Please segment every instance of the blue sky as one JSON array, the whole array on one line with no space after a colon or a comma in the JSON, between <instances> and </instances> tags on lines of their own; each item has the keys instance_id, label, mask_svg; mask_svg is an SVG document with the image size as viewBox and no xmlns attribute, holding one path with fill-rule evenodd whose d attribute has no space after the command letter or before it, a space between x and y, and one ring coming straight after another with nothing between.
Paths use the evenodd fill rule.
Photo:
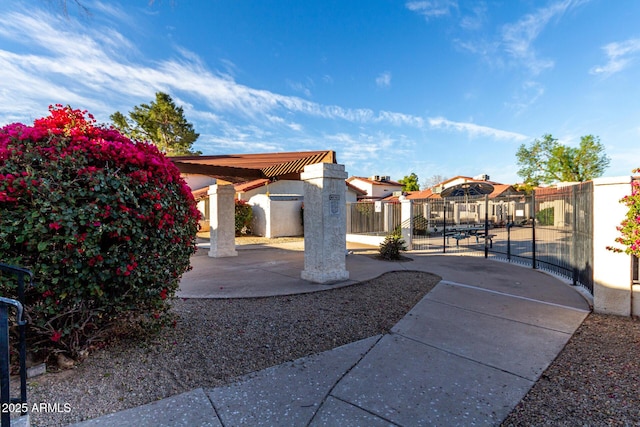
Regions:
<instances>
[{"instance_id":1,"label":"blue sky","mask_svg":"<svg viewBox=\"0 0 640 427\"><path fill-rule=\"evenodd\" d=\"M333 149L351 176L389 175L396 180L414 171L422 182L435 175L445 176L490 174L492 181L518 183L516 149L549 132L564 144L577 145L582 135L598 135L612 161L606 176L629 175L640 163L640 2L600 0L490 0L484 1L442 0L306 0L302 1L176 0L82 1L90 13L84 13L69 0L67 17L56 0L14 0L0 2L0 125L18 121L26 123L47 114L48 105L58 103L88 110L104 123L114 111L128 112L136 105L153 101L156 90L169 93L201 136L193 147L207 154L222 154Z\"/></svg>"}]
</instances>

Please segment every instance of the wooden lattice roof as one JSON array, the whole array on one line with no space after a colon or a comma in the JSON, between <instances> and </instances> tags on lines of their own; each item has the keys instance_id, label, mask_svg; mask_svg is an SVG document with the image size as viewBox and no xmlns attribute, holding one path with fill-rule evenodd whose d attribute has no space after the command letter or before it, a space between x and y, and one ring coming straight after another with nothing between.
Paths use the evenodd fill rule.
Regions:
<instances>
[{"instance_id":1,"label":"wooden lattice roof","mask_svg":"<svg viewBox=\"0 0 640 427\"><path fill-rule=\"evenodd\" d=\"M335 151L327 150L325 151L291 152L248 154L237 154L213 156L190 156L172 157L171 159L182 173L191 174L198 174L210 176L234 183L238 183L262 178L271 179L298 179L305 166L318 163L336 163Z\"/></svg>"}]
</instances>

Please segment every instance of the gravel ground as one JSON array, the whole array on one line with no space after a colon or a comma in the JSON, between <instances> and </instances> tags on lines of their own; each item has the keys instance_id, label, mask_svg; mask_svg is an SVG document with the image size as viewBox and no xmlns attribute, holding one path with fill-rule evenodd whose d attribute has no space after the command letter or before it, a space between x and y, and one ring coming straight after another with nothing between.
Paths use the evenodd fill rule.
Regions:
<instances>
[{"instance_id":1,"label":"gravel ground","mask_svg":"<svg viewBox=\"0 0 640 427\"><path fill-rule=\"evenodd\" d=\"M502 425L507 426L640 426L640 321L622 317L590 314L553 363L543 374L530 391L506 419Z\"/></svg>"},{"instance_id":2,"label":"gravel ground","mask_svg":"<svg viewBox=\"0 0 640 427\"><path fill-rule=\"evenodd\" d=\"M71 413L32 414L32 426L64 425L147 403L199 387L216 387L233 381L238 376L388 331L398 321L440 280L438 276L417 272L387 273L377 279L354 286L309 294L279 297L226 300L174 300L173 309L178 315L175 327L166 329L156 336L117 341L107 349L94 353L87 361L71 370L47 374L29 381L29 402L70 403ZM552 364L504 422L503 426L627 426L640 425L640 321L614 316L591 314Z\"/></svg>"}]
</instances>

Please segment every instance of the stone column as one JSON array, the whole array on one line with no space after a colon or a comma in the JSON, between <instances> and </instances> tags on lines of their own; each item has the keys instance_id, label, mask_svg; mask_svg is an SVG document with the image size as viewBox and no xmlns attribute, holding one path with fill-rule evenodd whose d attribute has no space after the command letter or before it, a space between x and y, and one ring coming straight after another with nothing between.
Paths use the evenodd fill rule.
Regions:
<instances>
[{"instance_id":1,"label":"stone column","mask_svg":"<svg viewBox=\"0 0 640 427\"><path fill-rule=\"evenodd\" d=\"M326 163L305 166L301 178L304 182L304 242L305 246L304 263L304 269L300 275L303 279L317 283L326 283L342 281L349 279L349 273L346 269L346 187L345 180L347 176L343 165Z\"/></svg>"},{"instance_id":2,"label":"stone column","mask_svg":"<svg viewBox=\"0 0 640 427\"><path fill-rule=\"evenodd\" d=\"M234 199L235 191L233 185L217 185L210 185L208 191L210 207L210 248L208 255L215 258L237 256L237 252L235 249L235 204Z\"/></svg>"}]
</instances>

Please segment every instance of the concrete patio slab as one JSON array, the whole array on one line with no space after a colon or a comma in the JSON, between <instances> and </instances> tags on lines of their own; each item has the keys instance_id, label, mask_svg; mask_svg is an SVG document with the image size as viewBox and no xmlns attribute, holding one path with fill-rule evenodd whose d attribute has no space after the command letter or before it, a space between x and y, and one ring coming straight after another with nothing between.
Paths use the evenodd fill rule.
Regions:
<instances>
[{"instance_id":1,"label":"concrete patio slab","mask_svg":"<svg viewBox=\"0 0 640 427\"><path fill-rule=\"evenodd\" d=\"M505 293L558 304L565 306L589 309L589 305L584 296L574 288L574 292L566 292L572 288L568 285L558 286L562 283L558 278L539 270L524 266L486 259L482 257L455 255L423 255L411 253L412 265L407 267L429 272L439 275L448 281L472 285Z\"/></svg>"},{"instance_id":2,"label":"concrete patio slab","mask_svg":"<svg viewBox=\"0 0 640 427\"><path fill-rule=\"evenodd\" d=\"M335 385L379 340L381 336L375 336L322 353L270 368L248 376L231 385L210 390L207 393L213 404L220 419L224 425L242 426L263 425L277 426L307 425L311 420Z\"/></svg>"},{"instance_id":3,"label":"concrete patio slab","mask_svg":"<svg viewBox=\"0 0 640 427\"><path fill-rule=\"evenodd\" d=\"M101 427L124 426L149 427L191 427L195 426L208 427L222 427L205 392L200 388L168 398L138 407L111 414L76 424L75 427Z\"/></svg>"},{"instance_id":4,"label":"concrete patio slab","mask_svg":"<svg viewBox=\"0 0 640 427\"><path fill-rule=\"evenodd\" d=\"M356 282L352 280L337 284L323 285L305 281L299 278L304 265L301 251L271 248L267 250L241 250L238 257L216 258L209 258L203 250L191 257L192 270L184 274L181 280L179 289L176 295L181 298L230 298L261 297L279 295L286 295L332 289L336 287L349 285Z\"/></svg>"},{"instance_id":5,"label":"concrete patio slab","mask_svg":"<svg viewBox=\"0 0 640 427\"><path fill-rule=\"evenodd\" d=\"M429 300L446 304L469 310L544 328L572 334L581 323L589 312L580 301L581 308L561 305L554 303L506 294L500 292L447 281L441 281L438 286L429 293Z\"/></svg>"},{"instance_id":6,"label":"concrete patio slab","mask_svg":"<svg viewBox=\"0 0 640 427\"><path fill-rule=\"evenodd\" d=\"M309 425L310 427L331 426L356 426L379 427L398 426L389 421L348 403L330 396L322 406L320 410Z\"/></svg>"},{"instance_id":7,"label":"concrete patio slab","mask_svg":"<svg viewBox=\"0 0 640 427\"><path fill-rule=\"evenodd\" d=\"M461 357L467 358L530 380L535 381L564 346L571 336L570 334L495 316L431 300L428 294L393 328L392 332ZM484 305L494 296L484 291L474 295L474 300L485 300ZM444 289L450 293L455 287L448 286Z\"/></svg>"},{"instance_id":8,"label":"concrete patio slab","mask_svg":"<svg viewBox=\"0 0 640 427\"><path fill-rule=\"evenodd\" d=\"M526 393L534 382L506 372L398 335L386 335L334 389L332 396L357 406L368 412L401 426L464 425L498 425Z\"/></svg>"}]
</instances>

